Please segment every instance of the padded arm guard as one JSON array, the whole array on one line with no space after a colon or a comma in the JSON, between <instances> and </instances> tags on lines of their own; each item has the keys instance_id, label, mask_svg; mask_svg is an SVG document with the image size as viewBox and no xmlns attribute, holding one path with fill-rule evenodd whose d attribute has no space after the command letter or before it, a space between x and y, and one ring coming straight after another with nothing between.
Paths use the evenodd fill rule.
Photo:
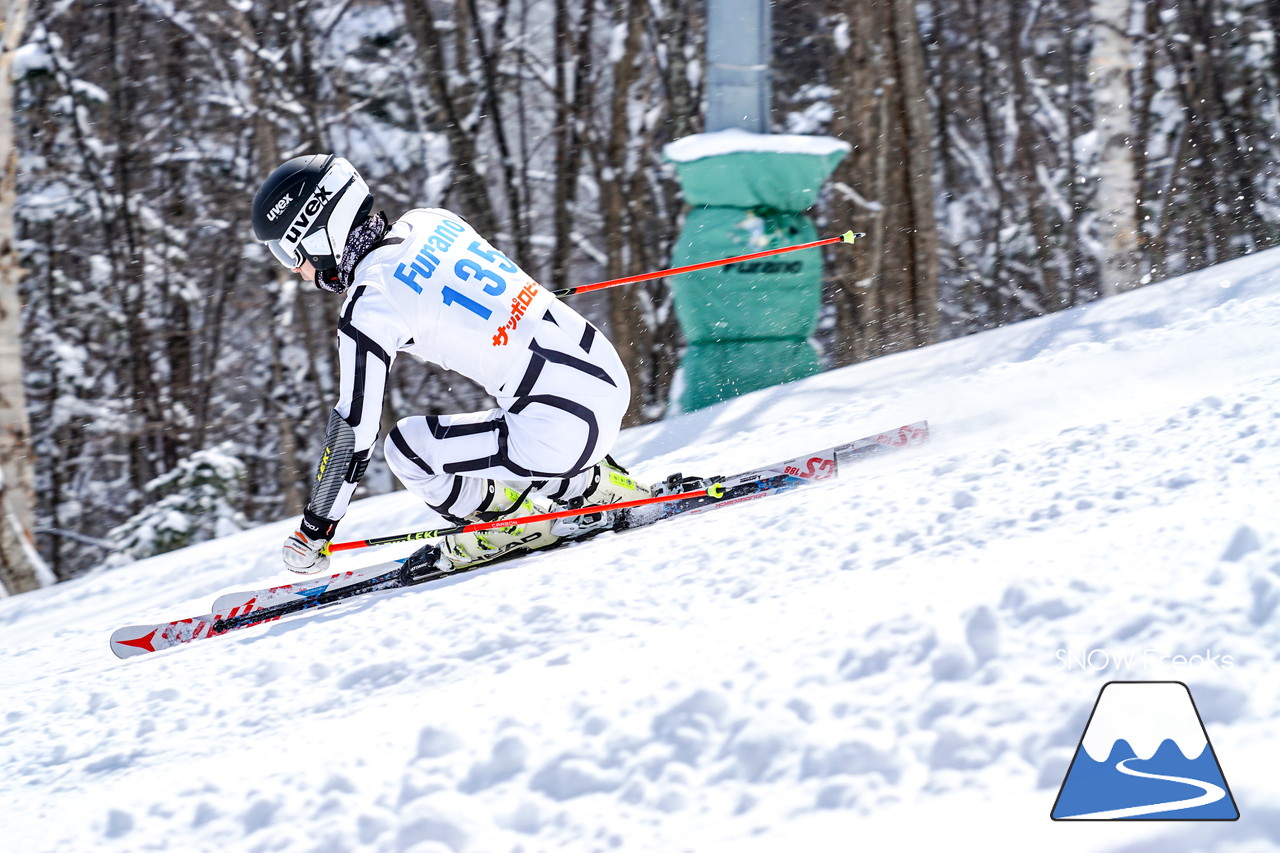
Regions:
<instances>
[{"instance_id":1,"label":"padded arm guard","mask_svg":"<svg viewBox=\"0 0 1280 853\"><path fill-rule=\"evenodd\" d=\"M319 462L310 500L307 509L312 514L336 521L344 515L352 493L364 474L370 458L370 450L355 454L355 434L353 428L335 410L330 413L324 450Z\"/></svg>"}]
</instances>

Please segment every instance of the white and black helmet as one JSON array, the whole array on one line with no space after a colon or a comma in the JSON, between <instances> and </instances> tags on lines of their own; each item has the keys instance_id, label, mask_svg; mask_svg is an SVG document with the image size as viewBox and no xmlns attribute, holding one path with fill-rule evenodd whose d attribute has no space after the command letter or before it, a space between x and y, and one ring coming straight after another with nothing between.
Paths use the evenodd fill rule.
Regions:
<instances>
[{"instance_id":1,"label":"white and black helmet","mask_svg":"<svg viewBox=\"0 0 1280 853\"><path fill-rule=\"evenodd\" d=\"M369 216L374 200L367 185L349 160L333 155L318 154L293 158L274 170L256 194L251 212L256 239L265 243L279 262L294 270L308 260L317 269L317 286L337 290L337 272L349 233Z\"/></svg>"}]
</instances>

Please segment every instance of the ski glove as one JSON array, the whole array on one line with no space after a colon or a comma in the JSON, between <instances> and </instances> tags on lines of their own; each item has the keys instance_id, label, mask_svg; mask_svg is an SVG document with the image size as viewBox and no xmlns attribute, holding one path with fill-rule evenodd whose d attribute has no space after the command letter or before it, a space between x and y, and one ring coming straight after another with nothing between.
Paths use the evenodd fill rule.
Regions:
<instances>
[{"instance_id":1,"label":"ski glove","mask_svg":"<svg viewBox=\"0 0 1280 853\"><path fill-rule=\"evenodd\" d=\"M337 522L323 517L307 509L297 530L286 539L282 553L283 561L291 571L308 574L322 572L328 568L330 560L327 547L335 531Z\"/></svg>"}]
</instances>

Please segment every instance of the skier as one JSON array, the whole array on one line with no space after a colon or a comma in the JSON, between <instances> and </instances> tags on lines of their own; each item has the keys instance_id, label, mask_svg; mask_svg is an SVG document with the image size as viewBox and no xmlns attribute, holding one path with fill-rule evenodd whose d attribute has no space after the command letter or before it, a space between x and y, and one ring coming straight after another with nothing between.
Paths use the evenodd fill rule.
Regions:
<instances>
[{"instance_id":1,"label":"skier","mask_svg":"<svg viewBox=\"0 0 1280 853\"><path fill-rule=\"evenodd\" d=\"M460 373L479 383L497 402L497 408L467 414L414 416L400 420L384 442L385 461L406 488L452 524L545 512L563 505L590 506L646 497L651 493L606 455L617 438L630 393L629 379L613 346L593 325L534 281L460 217L444 209L412 209L392 224L382 212L374 213L370 189L350 162L332 154L292 158L270 174L253 201L253 230L281 264L322 290L346 295L337 327L341 380L308 506L297 529L283 544L283 561L293 571L313 574L329 567L327 547L367 466L378 433L389 368L401 351ZM448 569L491 560L512 552L537 549L603 528L610 520L602 514L585 522L540 522L447 536L439 546L427 545L410 559Z\"/></svg>"}]
</instances>

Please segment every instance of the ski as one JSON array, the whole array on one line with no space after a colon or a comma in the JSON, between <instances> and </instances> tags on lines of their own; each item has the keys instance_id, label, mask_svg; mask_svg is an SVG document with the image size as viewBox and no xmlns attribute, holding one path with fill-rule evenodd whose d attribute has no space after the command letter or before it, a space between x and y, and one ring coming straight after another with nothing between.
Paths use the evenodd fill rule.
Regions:
<instances>
[{"instance_id":1,"label":"ski","mask_svg":"<svg viewBox=\"0 0 1280 853\"><path fill-rule=\"evenodd\" d=\"M922 421L810 454L726 477L711 478L719 485L718 496L702 496L665 504L638 507L625 511L616 529L623 530L645 526L673 516L707 511L791 490L805 484L837 478L842 467L867 458L927 442L929 435L928 423Z\"/></svg>"},{"instance_id":2,"label":"ski","mask_svg":"<svg viewBox=\"0 0 1280 853\"><path fill-rule=\"evenodd\" d=\"M417 585L480 569L537 552L516 552L508 557L456 569L431 567L407 568L405 558L317 578L308 578L266 589L230 593L219 596L209 614L170 622L122 627L111 635L111 650L120 658L145 654L240 629L270 622L302 611L335 604L362 594ZM813 453L725 477L709 478L718 488L700 491L697 496L622 509L612 529L618 531L632 530L678 516L700 513L788 491L810 483L837 478L844 467L866 458L923 444L929 439L928 423L922 421ZM686 482L677 474L658 486L659 490L678 491Z\"/></svg>"},{"instance_id":3,"label":"ski","mask_svg":"<svg viewBox=\"0 0 1280 853\"><path fill-rule=\"evenodd\" d=\"M660 504L624 509L612 530L622 531L640 528L677 515L698 513L790 490L809 483L837 477L840 467L867 457L922 443L928 439L928 423L920 422L892 431L871 436L821 451L727 477L709 478L718 484L717 496L703 494ZM213 613L224 613L251 605L260 609L280 603L311 601L318 596L326 596L373 579L385 579L397 570L402 559L316 578L306 578L283 585L260 590L226 593L214 602ZM674 475L658 489L673 492L681 489L680 475ZM440 577L460 572L443 572ZM493 565L494 560L480 565Z\"/></svg>"},{"instance_id":4,"label":"ski","mask_svg":"<svg viewBox=\"0 0 1280 853\"><path fill-rule=\"evenodd\" d=\"M246 590L226 593L218 597L213 603L212 612L219 614L244 615L246 608L257 610L274 605L296 600L306 601L323 594L352 586L363 584L371 579L389 577L394 574L398 578L399 567L403 564L405 558L394 560L340 573L313 578L305 578L283 585L256 590Z\"/></svg>"}]
</instances>

